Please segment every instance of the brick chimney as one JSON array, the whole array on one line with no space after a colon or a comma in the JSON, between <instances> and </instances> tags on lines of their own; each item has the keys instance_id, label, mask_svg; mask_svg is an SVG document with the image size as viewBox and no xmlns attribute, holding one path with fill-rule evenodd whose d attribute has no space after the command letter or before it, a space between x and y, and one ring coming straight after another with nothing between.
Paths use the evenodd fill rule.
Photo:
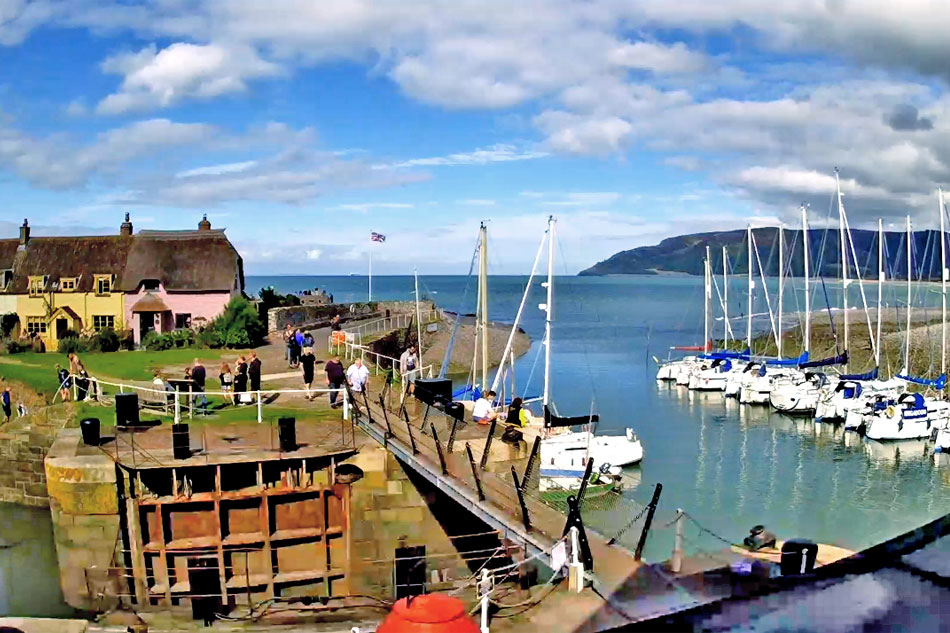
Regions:
<instances>
[{"instance_id":1,"label":"brick chimney","mask_svg":"<svg viewBox=\"0 0 950 633\"><path fill-rule=\"evenodd\" d=\"M28 224L28 220L24 219L23 225L20 227L19 234L19 245L22 247L26 247L30 239L30 228Z\"/></svg>"},{"instance_id":2,"label":"brick chimney","mask_svg":"<svg viewBox=\"0 0 950 633\"><path fill-rule=\"evenodd\" d=\"M133 226L130 220L130 214L126 211L124 220L120 226L120 236L132 236L133 232Z\"/></svg>"},{"instance_id":3,"label":"brick chimney","mask_svg":"<svg viewBox=\"0 0 950 633\"><path fill-rule=\"evenodd\" d=\"M199 231L211 231L211 223L208 221L206 213L205 215L204 213L203 218L199 223L198 228Z\"/></svg>"}]
</instances>

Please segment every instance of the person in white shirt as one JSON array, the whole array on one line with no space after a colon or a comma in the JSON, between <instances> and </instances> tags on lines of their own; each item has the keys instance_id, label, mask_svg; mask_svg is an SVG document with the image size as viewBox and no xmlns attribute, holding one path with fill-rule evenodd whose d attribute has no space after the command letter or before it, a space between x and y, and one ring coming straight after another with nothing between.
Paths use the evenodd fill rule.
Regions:
<instances>
[{"instance_id":1,"label":"person in white shirt","mask_svg":"<svg viewBox=\"0 0 950 633\"><path fill-rule=\"evenodd\" d=\"M362 363L361 359L357 358L353 364L347 369L347 379L351 389L355 392L362 392L368 383L370 374L368 369Z\"/></svg>"},{"instance_id":2,"label":"person in white shirt","mask_svg":"<svg viewBox=\"0 0 950 633\"><path fill-rule=\"evenodd\" d=\"M475 403L473 411L473 418L475 422L481 425L488 425L497 417L497 413L493 408L493 402L496 395L494 391L487 391Z\"/></svg>"}]
</instances>

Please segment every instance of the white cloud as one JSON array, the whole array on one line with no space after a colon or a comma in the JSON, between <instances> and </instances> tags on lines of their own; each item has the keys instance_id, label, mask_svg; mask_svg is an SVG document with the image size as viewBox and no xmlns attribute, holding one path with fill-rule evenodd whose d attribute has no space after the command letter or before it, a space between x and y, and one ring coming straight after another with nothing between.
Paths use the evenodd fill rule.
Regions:
<instances>
[{"instance_id":1,"label":"white cloud","mask_svg":"<svg viewBox=\"0 0 950 633\"><path fill-rule=\"evenodd\" d=\"M460 205L471 206L478 206L482 207L487 206L494 206L496 203L496 201L492 199L465 199L457 201Z\"/></svg>"},{"instance_id":2,"label":"white cloud","mask_svg":"<svg viewBox=\"0 0 950 633\"><path fill-rule=\"evenodd\" d=\"M611 63L625 68L645 70L660 74L666 74L695 73L703 70L710 64L705 55L688 49L681 41L670 46L652 42L641 41L639 42L624 42L608 52L608 58Z\"/></svg>"},{"instance_id":3,"label":"white cloud","mask_svg":"<svg viewBox=\"0 0 950 633\"><path fill-rule=\"evenodd\" d=\"M411 159L378 166L382 168L398 169L425 166L484 165L489 163L531 160L549 156L548 152L533 150L523 150L509 144L498 144L482 148L469 152L455 153L444 156Z\"/></svg>"},{"instance_id":4,"label":"white cloud","mask_svg":"<svg viewBox=\"0 0 950 633\"><path fill-rule=\"evenodd\" d=\"M535 117L535 123L547 136L546 145L554 151L585 155L602 155L619 152L627 147L632 139L633 125L625 119L615 116L591 116L555 111L547 111Z\"/></svg>"},{"instance_id":5,"label":"white cloud","mask_svg":"<svg viewBox=\"0 0 950 633\"><path fill-rule=\"evenodd\" d=\"M350 203L337 205L328 209L335 210L352 211L364 213L376 209L409 209L414 207L415 204L405 203L368 202L370 203Z\"/></svg>"},{"instance_id":6,"label":"white cloud","mask_svg":"<svg viewBox=\"0 0 950 633\"><path fill-rule=\"evenodd\" d=\"M175 178L187 178L197 176L211 176L242 172L257 166L257 161L252 161L241 162L212 165L181 171L175 174Z\"/></svg>"},{"instance_id":7,"label":"white cloud","mask_svg":"<svg viewBox=\"0 0 950 633\"><path fill-rule=\"evenodd\" d=\"M158 107L167 107L188 98L206 99L246 90L248 80L279 75L283 72L278 65L263 60L253 48L240 45L224 46L217 44L198 45L180 42L159 50L153 45L134 53L120 54L106 59L101 66L105 72L124 76L120 92L109 95L98 104L97 111L104 114L115 114Z\"/></svg>"},{"instance_id":8,"label":"white cloud","mask_svg":"<svg viewBox=\"0 0 950 633\"><path fill-rule=\"evenodd\" d=\"M312 261L319 260L322 254L322 249L310 249L306 251L306 259Z\"/></svg>"}]
</instances>

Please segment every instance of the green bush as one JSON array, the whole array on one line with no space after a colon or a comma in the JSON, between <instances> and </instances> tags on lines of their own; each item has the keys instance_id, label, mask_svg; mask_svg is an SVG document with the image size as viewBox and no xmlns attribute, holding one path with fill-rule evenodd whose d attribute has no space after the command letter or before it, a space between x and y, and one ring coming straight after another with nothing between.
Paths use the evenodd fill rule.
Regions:
<instances>
[{"instance_id":1,"label":"green bush","mask_svg":"<svg viewBox=\"0 0 950 633\"><path fill-rule=\"evenodd\" d=\"M134 337L134 332L130 329L123 329L117 333L119 340L119 347L123 350L134 350L135 346Z\"/></svg>"},{"instance_id":2,"label":"green bush","mask_svg":"<svg viewBox=\"0 0 950 633\"><path fill-rule=\"evenodd\" d=\"M4 347L6 354L15 354L23 352L29 349L29 345L24 345L20 343L14 339L5 340Z\"/></svg>"},{"instance_id":3,"label":"green bush","mask_svg":"<svg viewBox=\"0 0 950 633\"><path fill-rule=\"evenodd\" d=\"M70 336L66 336L58 340L57 351L62 354L81 353L88 351L88 346L87 342L74 335Z\"/></svg>"},{"instance_id":4,"label":"green bush","mask_svg":"<svg viewBox=\"0 0 950 633\"><path fill-rule=\"evenodd\" d=\"M114 352L119 350L120 346L120 340L118 335L113 328L101 328L90 340L92 349L104 352Z\"/></svg>"},{"instance_id":5,"label":"green bush","mask_svg":"<svg viewBox=\"0 0 950 633\"><path fill-rule=\"evenodd\" d=\"M220 340L229 346L254 347L261 345L266 337L266 326L262 321L257 311L249 301L242 297L234 297L228 304L223 313L214 320L213 327L218 333ZM236 341L232 345L231 341Z\"/></svg>"},{"instance_id":6,"label":"green bush","mask_svg":"<svg viewBox=\"0 0 950 633\"><path fill-rule=\"evenodd\" d=\"M19 323L19 316L15 313L7 313L0 316L0 335L7 337L11 336Z\"/></svg>"},{"instance_id":7,"label":"green bush","mask_svg":"<svg viewBox=\"0 0 950 633\"><path fill-rule=\"evenodd\" d=\"M204 348L209 348L214 349L222 347L223 343L223 340L220 334L212 324L199 330L196 335L195 340L197 346Z\"/></svg>"},{"instance_id":8,"label":"green bush","mask_svg":"<svg viewBox=\"0 0 950 633\"><path fill-rule=\"evenodd\" d=\"M166 334L161 334L154 331L149 331L143 339L141 343L143 348L149 351L164 351L170 349L174 346L174 342L170 335Z\"/></svg>"},{"instance_id":9,"label":"green bush","mask_svg":"<svg viewBox=\"0 0 950 633\"><path fill-rule=\"evenodd\" d=\"M193 346L195 342L195 335L194 331L188 328L172 330L169 334L175 347L180 348L184 348Z\"/></svg>"}]
</instances>

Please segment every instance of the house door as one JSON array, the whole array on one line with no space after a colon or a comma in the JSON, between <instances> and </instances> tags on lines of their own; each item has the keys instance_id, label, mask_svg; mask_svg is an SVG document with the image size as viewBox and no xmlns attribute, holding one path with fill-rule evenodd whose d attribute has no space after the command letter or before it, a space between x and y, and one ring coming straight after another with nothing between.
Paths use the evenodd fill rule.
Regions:
<instances>
[{"instance_id":1,"label":"house door","mask_svg":"<svg viewBox=\"0 0 950 633\"><path fill-rule=\"evenodd\" d=\"M140 340L146 336L148 332L153 331L155 322L154 313L150 312L139 313L140 331Z\"/></svg>"},{"instance_id":2,"label":"house door","mask_svg":"<svg viewBox=\"0 0 950 633\"><path fill-rule=\"evenodd\" d=\"M68 320L65 318L57 318L55 323L56 329L56 337L58 340L64 338L69 328L68 325Z\"/></svg>"}]
</instances>

